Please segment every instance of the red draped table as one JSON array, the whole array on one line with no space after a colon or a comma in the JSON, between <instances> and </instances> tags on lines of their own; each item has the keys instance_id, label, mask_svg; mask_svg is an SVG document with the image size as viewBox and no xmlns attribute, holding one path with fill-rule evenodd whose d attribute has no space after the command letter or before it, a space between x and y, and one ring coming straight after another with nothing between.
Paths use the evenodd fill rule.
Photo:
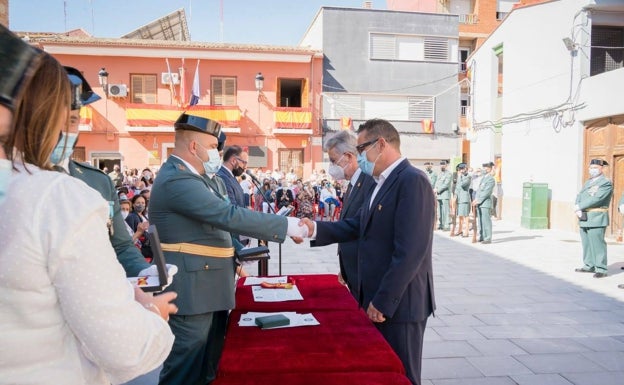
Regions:
<instances>
[{"instance_id":1,"label":"red draped table","mask_svg":"<svg viewBox=\"0 0 624 385\"><path fill-rule=\"evenodd\" d=\"M357 304L347 289L338 283L336 275L301 275L290 276L303 296L304 301L272 302L254 302L250 286L245 286L239 281L236 294L237 306L231 313L222 357L219 366L218 376L213 385L262 384L286 382L290 385L322 384L327 385L351 383L367 385L386 384L410 384L399 359L362 310L357 308ZM263 312L294 311L300 313L312 313L321 325L264 330L254 327L238 327L241 314L251 312Z\"/></svg>"}]
</instances>

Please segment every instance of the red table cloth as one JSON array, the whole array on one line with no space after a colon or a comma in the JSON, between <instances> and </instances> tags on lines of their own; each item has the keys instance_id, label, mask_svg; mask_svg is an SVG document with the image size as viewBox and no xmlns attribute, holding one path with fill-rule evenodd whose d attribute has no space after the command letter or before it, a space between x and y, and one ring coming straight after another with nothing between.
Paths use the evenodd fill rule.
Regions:
<instances>
[{"instance_id":1,"label":"red table cloth","mask_svg":"<svg viewBox=\"0 0 624 385\"><path fill-rule=\"evenodd\" d=\"M347 384L366 385L412 385L405 375L397 373L381 372L352 372L350 373L284 373L262 374L250 374L246 375L242 373L235 376L217 378L211 385L343 385Z\"/></svg>"}]
</instances>

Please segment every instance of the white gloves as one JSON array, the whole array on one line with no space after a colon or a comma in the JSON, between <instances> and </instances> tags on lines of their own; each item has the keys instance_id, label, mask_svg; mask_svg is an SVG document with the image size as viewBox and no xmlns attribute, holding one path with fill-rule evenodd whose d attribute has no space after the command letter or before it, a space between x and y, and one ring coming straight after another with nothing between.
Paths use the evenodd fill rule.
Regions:
<instances>
[{"instance_id":1,"label":"white gloves","mask_svg":"<svg viewBox=\"0 0 624 385\"><path fill-rule=\"evenodd\" d=\"M292 217L285 217L288 221L287 234L290 237L309 238L311 235L308 234L308 226L299 226L300 219Z\"/></svg>"},{"instance_id":2,"label":"white gloves","mask_svg":"<svg viewBox=\"0 0 624 385\"><path fill-rule=\"evenodd\" d=\"M178 271L178 269L176 265L170 264L166 264L167 270L167 282L168 280L167 286L171 284L173 279L173 277ZM156 265L151 265L151 266L147 268L140 271L138 275L141 276L158 276L158 272L157 267Z\"/></svg>"}]
</instances>

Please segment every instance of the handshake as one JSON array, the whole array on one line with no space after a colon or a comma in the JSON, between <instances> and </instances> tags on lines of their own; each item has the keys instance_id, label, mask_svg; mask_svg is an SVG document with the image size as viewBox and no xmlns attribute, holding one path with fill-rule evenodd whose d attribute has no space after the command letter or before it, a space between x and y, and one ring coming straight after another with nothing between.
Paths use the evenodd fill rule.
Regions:
<instances>
[{"instance_id":1,"label":"handshake","mask_svg":"<svg viewBox=\"0 0 624 385\"><path fill-rule=\"evenodd\" d=\"M304 238L312 238L315 234L316 226L315 222L307 218L302 218L300 219L292 217L287 217L288 223L287 234L295 243L299 244L303 242Z\"/></svg>"}]
</instances>

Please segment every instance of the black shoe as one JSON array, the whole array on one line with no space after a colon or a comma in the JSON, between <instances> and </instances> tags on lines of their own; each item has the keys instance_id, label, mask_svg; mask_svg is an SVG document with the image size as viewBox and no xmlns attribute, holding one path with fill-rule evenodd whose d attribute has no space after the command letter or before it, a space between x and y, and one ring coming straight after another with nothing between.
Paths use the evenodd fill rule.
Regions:
<instances>
[{"instance_id":1,"label":"black shoe","mask_svg":"<svg viewBox=\"0 0 624 385\"><path fill-rule=\"evenodd\" d=\"M485 240L480 243L484 244L491 244L491 240Z\"/></svg>"},{"instance_id":2,"label":"black shoe","mask_svg":"<svg viewBox=\"0 0 624 385\"><path fill-rule=\"evenodd\" d=\"M606 273L597 272L592 276L595 278L603 278L608 276L608 274Z\"/></svg>"},{"instance_id":3,"label":"black shoe","mask_svg":"<svg viewBox=\"0 0 624 385\"><path fill-rule=\"evenodd\" d=\"M577 268L573 271L581 273L594 273L594 269L593 268L589 269L579 268Z\"/></svg>"},{"instance_id":4,"label":"black shoe","mask_svg":"<svg viewBox=\"0 0 624 385\"><path fill-rule=\"evenodd\" d=\"M624 284L620 284L619 283L618 288L623 289L624 289Z\"/></svg>"}]
</instances>

